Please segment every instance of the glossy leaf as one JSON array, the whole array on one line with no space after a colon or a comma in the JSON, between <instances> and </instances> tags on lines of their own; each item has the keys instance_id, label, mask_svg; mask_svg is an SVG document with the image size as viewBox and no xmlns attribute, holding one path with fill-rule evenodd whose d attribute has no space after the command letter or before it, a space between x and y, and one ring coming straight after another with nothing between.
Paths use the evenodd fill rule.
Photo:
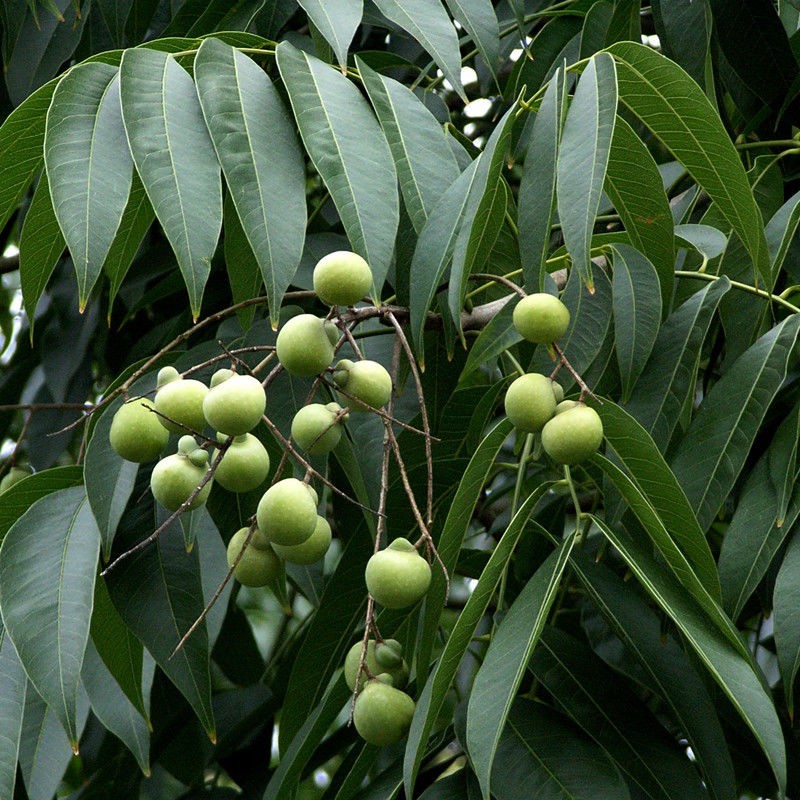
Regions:
<instances>
[{"instance_id":1,"label":"glossy leaf","mask_svg":"<svg viewBox=\"0 0 800 800\"><path fill-rule=\"evenodd\" d=\"M24 670L11 640L0 623L0 732L0 797L13 799L16 776L18 753L22 729L28 681Z\"/></svg>"},{"instance_id":2,"label":"glossy leaf","mask_svg":"<svg viewBox=\"0 0 800 800\"><path fill-rule=\"evenodd\" d=\"M136 48L125 51L120 67L122 114L133 160L157 217L174 251L186 284L193 316L199 316L203 293L222 224L222 204L220 168L205 125L194 84L189 75L170 55L153 50Z\"/></svg>"},{"instance_id":3,"label":"glossy leaf","mask_svg":"<svg viewBox=\"0 0 800 800\"><path fill-rule=\"evenodd\" d=\"M497 79L497 70L500 54L499 26L495 11L490 0L445 0L453 17L466 30L493 76Z\"/></svg>"},{"instance_id":4,"label":"glossy leaf","mask_svg":"<svg viewBox=\"0 0 800 800\"><path fill-rule=\"evenodd\" d=\"M363 10L363 0L298 0L299 4L306 12L309 18L330 45L336 55L339 65L346 68L348 49L357 28L361 21Z\"/></svg>"},{"instance_id":5,"label":"glossy leaf","mask_svg":"<svg viewBox=\"0 0 800 800\"><path fill-rule=\"evenodd\" d=\"M44 151L45 162L54 210L72 257L78 280L78 299L80 310L84 309L92 289L100 274L125 209L131 184L132 162L121 117L118 70L108 64L90 63L72 69L59 83L48 111Z\"/></svg>"},{"instance_id":6,"label":"glossy leaf","mask_svg":"<svg viewBox=\"0 0 800 800\"><path fill-rule=\"evenodd\" d=\"M231 196L253 252L258 261L267 291L272 324L277 326L278 312L284 292L293 278L302 254L306 224L305 169L293 124L276 90L263 71L250 58L216 39L210 38L205 40L198 51L194 65L197 89L205 120Z\"/></svg>"},{"instance_id":7,"label":"glossy leaf","mask_svg":"<svg viewBox=\"0 0 800 800\"><path fill-rule=\"evenodd\" d=\"M774 636L786 700L790 716L794 717L794 686L800 663L800 537L794 536L788 547L776 579L773 599L774 605Z\"/></svg>"},{"instance_id":8,"label":"glossy leaf","mask_svg":"<svg viewBox=\"0 0 800 800\"><path fill-rule=\"evenodd\" d=\"M558 211L566 246L583 281L592 286L590 259L591 236L599 206L610 153L616 118L617 96L617 81L614 61L604 52L591 58L580 79L564 123L557 164Z\"/></svg>"},{"instance_id":9,"label":"glossy leaf","mask_svg":"<svg viewBox=\"0 0 800 800\"><path fill-rule=\"evenodd\" d=\"M613 292L615 345L622 383L622 393L623 401L627 400L651 353L658 333L662 302L658 275L651 261L636 249L619 243L614 248L612 287Z\"/></svg>"},{"instance_id":10,"label":"glossy leaf","mask_svg":"<svg viewBox=\"0 0 800 800\"><path fill-rule=\"evenodd\" d=\"M739 156L714 108L696 83L678 66L650 48L634 42L623 42L612 45L608 50L616 60L620 100L640 119L686 168L689 173L708 194L745 244L758 271L765 279L769 278L769 261L761 214L756 204Z\"/></svg>"},{"instance_id":11,"label":"glossy leaf","mask_svg":"<svg viewBox=\"0 0 800 800\"><path fill-rule=\"evenodd\" d=\"M706 395L698 413L680 444L671 465L697 515L701 528L706 529L716 514L744 464L767 408L783 382L800 328L800 318L792 316L770 330L739 358Z\"/></svg>"},{"instance_id":12,"label":"glossy leaf","mask_svg":"<svg viewBox=\"0 0 800 800\"><path fill-rule=\"evenodd\" d=\"M329 191L336 206L353 249L368 261L373 273L375 292L380 293L390 264L399 217L399 205L396 174L388 144L368 105L355 86L345 77L317 59L295 48L286 41L277 47L277 61L306 150Z\"/></svg>"},{"instance_id":13,"label":"glossy leaf","mask_svg":"<svg viewBox=\"0 0 800 800\"><path fill-rule=\"evenodd\" d=\"M490 781L496 754L511 706L531 655L546 622L576 537L571 534L561 545L537 570L521 591L497 628L481 665L475 677L469 699L467 717L466 743L472 765L480 783L484 798L490 797Z\"/></svg>"}]
</instances>

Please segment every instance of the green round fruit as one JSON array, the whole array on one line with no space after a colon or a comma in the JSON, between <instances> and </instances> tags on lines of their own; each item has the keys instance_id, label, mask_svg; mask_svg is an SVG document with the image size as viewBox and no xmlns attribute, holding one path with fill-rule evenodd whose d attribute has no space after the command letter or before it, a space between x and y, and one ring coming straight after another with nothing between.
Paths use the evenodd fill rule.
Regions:
<instances>
[{"instance_id":1,"label":"green round fruit","mask_svg":"<svg viewBox=\"0 0 800 800\"><path fill-rule=\"evenodd\" d=\"M339 442L343 431L340 419L336 413L342 409L338 404L332 403L325 405L318 403L311 403L298 410L293 419L291 426L291 435L300 448L312 455L323 455L332 451Z\"/></svg>"},{"instance_id":2,"label":"green round fruit","mask_svg":"<svg viewBox=\"0 0 800 800\"><path fill-rule=\"evenodd\" d=\"M5 476L0 481L0 493L2 493L33 473L28 469L17 466L13 466Z\"/></svg>"},{"instance_id":3,"label":"green round fruit","mask_svg":"<svg viewBox=\"0 0 800 800\"><path fill-rule=\"evenodd\" d=\"M564 398L564 392L563 388L560 384L555 381L551 379L552 388L556 403L562 402Z\"/></svg>"},{"instance_id":4,"label":"green round fruit","mask_svg":"<svg viewBox=\"0 0 800 800\"><path fill-rule=\"evenodd\" d=\"M329 305L353 305L363 298L372 288L373 278L369 264L358 254L348 251L336 251L325 256L317 262L313 272L314 290L322 301Z\"/></svg>"},{"instance_id":5,"label":"green round fruit","mask_svg":"<svg viewBox=\"0 0 800 800\"><path fill-rule=\"evenodd\" d=\"M431 580L431 569L428 563L407 539L401 537L396 539L384 549L374 554L368 561L365 572L365 579L368 590L376 602L388 608L396 609L411 606L421 599L427 591Z\"/></svg>"},{"instance_id":6,"label":"green round fruit","mask_svg":"<svg viewBox=\"0 0 800 800\"><path fill-rule=\"evenodd\" d=\"M541 436L543 449L555 461L562 464L575 464L583 461L597 451L603 439L603 428L601 419L595 410L579 402L575 407L566 410L553 417L543 428Z\"/></svg>"},{"instance_id":7,"label":"green round fruit","mask_svg":"<svg viewBox=\"0 0 800 800\"><path fill-rule=\"evenodd\" d=\"M408 666L402 658L402 647L400 651L400 660L398 664L392 667L384 666L376 657L376 643L375 639L369 639L366 652L365 665L370 675L374 676L380 673L385 673L391 676L392 686L399 689L403 688L406 684L409 676ZM352 692L355 688L355 682L361 655L362 642L358 641L350 648L346 656L344 664L344 676L347 684ZM369 678L363 671L358 685L362 688ZM386 640L393 642L397 640Z\"/></svg>"},{"instance_id":8,"label":"green round fruit","mask_svg":"<svg viewBox=\"0 0 800 800\"><path fill-rule=\"evenodd\" d=\"M334 354L334 348L323 320L311 314L302 314L289 319L282 327L278 334L276 344L277 356L281 364L290 374L303 377L309 377L319 374L329 366Z\"/></svg>"},{"instance_id":9,"label":"green round fruit","mask_svg":"<svg viewBox=\"0 0 800 800\"><path fill-rule=\"evenodd\" d=\"M152 411L154 404L144 397L137 397L123 404L114 415L109 432L109 439L112 449L123 458L129 461L140 463L155 460L166 446L169 438L169 432L161 423L157 414Z\"/></svg>"},{"instance_id":10,"label":"green round fruit","mask_svg":"<svg viewBox=\"0 0 800 800\"><path fill-rule=\"evenodd\" d=\"M200 432L204 430L206 421L203 411L203 402L209 390L205 384L195 379L181 379L174 367L166 367L160 370L158 378L158 389L155 396L154 406L157 411L174 422L169 421L163 417L156 415L162 425L169 431L175 433L184 433L188 429Z\"/></svg>"},{"instance_id":11,"label":"green round fruit","mask_svg":"<svg viewBox=\"0 0 800 800\"><path fill-rule=\"evenodd\" d=\"M408 733L415 710L415 703L407 694L377 679L373 679L367 682L357 697L353 714L353 721L359 735L368 743L380 746L392 744L401 740Z\"/></svg>"},{"instance_id":12,"label":"green round fruit","mask_svg":"<svg viewBox=\"0 0 800 800\"><path fill-rule=\"evenodd\" d=\"M216 383L212 378L213 386L206 395L202 405L204 416L210 426L222 433L235 436L244 434L253 429L261 419L266 407L266 395L262 384L253 376L232 373Z\"/></svg>"},{"instance_id":13,"label":"green round fruit","mask_svg":"<svg viewBox=\"0 0 800 800\"><path fill-rule=\"evenodd\" d=\"M514 380L507 390L505 400L505 412L517 430L529 433L538 432L554 415L556 407L556 401L553 389L553 382L543 375L536 373L527 373Z\"/></svg>"},{"instance_id":14,"label":"green round fruit","mask_svg":"<svg viewBox=\"0 0 800 800\"><path fill-rule=\"evenodd\" d=\"M580 405L579 401L573 400L561 400L557 405L555 411L555 415L560 414L579 405Z\"/></svg>"},{"instance_id":15,"label":"green round fruit","mask_svg":"<svg viewBox=\"0 0 800 800\"><path fill-rule=\"evenodd\" d=\"M267 477L270 466L270 460L269 455L263 444L252 434L247 433L235 437L217 466L215 472L215 478L219 485L231 492L241 493L251 491L261 485ZM228 437L223 433L216 438L220 441L225 441ZM212 462L216 459L219 452L215 450L212 455Z\"/></svg>"},{"instance_id":16,"label":"green round fruit","mask_svg":"<svg viewBox=\"0 0 800 800\"><path fill-rule=\"evenodd\" d=\"M290 546L274 544L273 548L277 555L287 562L302 565L307 565L315 563L324 557L332 541L332 535L330 525L324 517L318 515L314 531L310 537L301 544Z\"/></svg>"},{"instance_id":17,"label":"green round fruit","mask_svg":"<svg viewBox=\"0 0 800 800\"><path fill-rule=\"evenodd\" d=\"M381 669L387 671L401 667L404 663L402 646L399 641L392 639L388 639L376 643L375 650L375 658ZM397 688L401 688L393 681L393 685Z\"/></svg>"},{"instance_id":18,"label":"green round fruit","mask_svg":"<svg viewBox=\"0 0 800 800\"><path fill-rule=\"evenodd\" d=\"M175 453L159 461L153 469L150 483L152 492L156 500L170 511L177 511L201 482L206 474L207 468L199 467L192 463L184 453ZM209 480L187 508L191 510L204 504L210 492L213 480Z\"/></svg>"},{"instance_id":19,"label":"green round fruit","mask_svg":"<svg viewBox=\"0 0 800 800\"><path fill-rule=\"evenodd\" d=\"M280 559L270 548L262 549L254 547L252 537L234 568L233 575L241 584L251 587L260 587L265 586L280 573ZM227 562L229 567L233 566L247 537L249 529L245 527L238 530L231 539L227 548Z\"/></svg>"},{"instance_id":20,"label":"green round fruit","mask_svg":"<svg viewBox=\"0 0 800 800\"><path fill-rule=\"evenodd\" d=\"M311 537L317 525L317 510L307 486L300 479L288 478L279 481L271 486L264 494L258 504L256 513L258 527L271 544L286 545L292 546L301 544Z\"/></svg>"},{"instance_id":21,"label":"green round fruit","mask_svg":"<svg viewBox=\"0 0 800 800\"><path fill-rule=\"evenodd\" d=\"M387 370L377 362L369 360L362 360L355 362L348 359L341 359L334 368L333 378L335 383L349 395L343 396L342 403L354 411L365 412L374 408L381 409L388 401L392 392L392 380Z\"/></svg>"},{"instance_id":22,"label":"green round fruit","mask_svg":"<svg viewBox=\"0 0 800 800\"><path fill-rule=\"evenodd\" d=\"M564 335L568 328L570 320L570 314L568 309L558 297L545 293L537 293L526 296L515 306L512 317L514 326L520 335L527 340L536 343L549 343L555 341Z\"/></svg>"}]
</instances>

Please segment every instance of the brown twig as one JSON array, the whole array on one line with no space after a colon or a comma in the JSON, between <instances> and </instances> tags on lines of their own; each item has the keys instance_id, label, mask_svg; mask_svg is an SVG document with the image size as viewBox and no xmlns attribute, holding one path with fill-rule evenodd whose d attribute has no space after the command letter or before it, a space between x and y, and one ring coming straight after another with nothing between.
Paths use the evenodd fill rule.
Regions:
<instances>
[{"instance_id":1,"label":"brown twig","mask_svg":"<svg viewBox=\"0 0 800 800\"><path fill-rule=\"evenodd\" d=\"M522 298L527 296L523 288L504 276L482 273L472 273L468 276L468 280L487 280L487 281L501 284L512 290Z\"/></svg>"},{"instance_id":2,"label":"brown twig","mask_svg":"<svg viewBox=\"0 0 800 800\"><path fill-rule=\"evenodd\" d=\"M581 403L587 394L602 404L602 402L592 391L584 381L568 360L560 346L553 341L552 346L559 357L559 362L550 375L551 380L555 380L562 366L566 367L581 389L579 399Z\"/></svg>"}]
</instances>

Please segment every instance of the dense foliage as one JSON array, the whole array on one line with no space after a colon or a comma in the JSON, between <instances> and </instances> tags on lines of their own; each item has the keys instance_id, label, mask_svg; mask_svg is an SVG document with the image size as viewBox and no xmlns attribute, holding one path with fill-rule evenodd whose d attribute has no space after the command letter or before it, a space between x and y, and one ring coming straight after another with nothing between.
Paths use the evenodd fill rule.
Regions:
<instances>
[{"instance_id":1,"label":"dense foliage","mask_svg":"<svg viewBox=\"0 0 800 800\"><path fill-rule=\"evenodd\" d=\"M793 0L283 0L7 0L1 5L0 174L3 485L0 500L0 798L144 798L562 798L620 800L798 796L800 756L793 696L800 659L800 390L797 353L800 330L800 134L800 3ZM167 446L149 418L108 439L113 417L128 397L153 396L163 367L162 385L181 376L207 383L219 368L255 376L266 389L266 412L252 382L238 420L224 422L231 398L207 403L199 387L199 423L173 427ZM505 416L505 391L530 371L555 378L566 397L589 405L540 436L524 398ZM368 261L373 286L355 306L328 307L341 279L311 276L320 257L351 249ZM514 322L523 295L557 293L570 312L566 333L523 338ZM294 564L258 541L245 568L243 543L266 533L279 551L305 541L321 514L334 538L323 560ZM246 444L243 472L215 482L207 471ZM603 446L563 443L579 423L594 436L602 420ZM193 510L185 511L167 464L189 477ZM286 505L261 499L269 486L288 479ZM275 345L291 317L306 339ZM368 598L364 569L376 549L374 595ZM414 572L400 591L390 581L406 562ZM350 723L354 687L362 669L356 726ZM364 273L341 291L363 294ZM381 668L402 691L371 678ZM291 431L296 411L316 405Z\"/></svg>"}]
</instances>

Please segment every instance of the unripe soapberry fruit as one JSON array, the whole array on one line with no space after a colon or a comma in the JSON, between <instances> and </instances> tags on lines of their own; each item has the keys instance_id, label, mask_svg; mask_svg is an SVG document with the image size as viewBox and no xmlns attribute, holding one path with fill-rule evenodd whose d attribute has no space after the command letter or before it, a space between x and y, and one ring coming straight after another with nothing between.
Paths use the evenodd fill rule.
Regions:
<instances>
[{"instance_id":1,"label":"unripe soapberry fruit","mask_svg":"<svg viewBox=\"0 0 800 800\"><path fill-rule=\"evenodd\" d=\"M258 527L268 541L273 544L294 546L303 543L312 536L317 524L317 509L307 486L296 478L288 478L277 482L266 491L259 502L256 513Z\"/></svg>"},{"instance_id":2,"label":"unripe soapberry fruit","mask_svg":"<svg viewBox=\"0 0 800 800\"><path fill-rule=\"evenodd\" d=\"M109 432L109 439L112 449L123 458L129 461L140 463L154 460L159 456L167 444L169 437L169 432L161 423L157 414L152 411L154 407L151 401L142 397L137 397L123 404L114 415Z\"/></svg>"},{"instance_id":3,"label":"unripe soapberry fruit","mask_svg":"<svg viewBox=\"0 0 800 800\"><path fill-rule=\"evenodd\" d=\"M343 409L336 403L323 404L311 403L298 410L293 419L291 427L291 435L301 449L312 455L321 455L329 453L337 446L342 434L341 420L345 418L336 416Z\"/></svg>"},{"instance_id":4,"label":"unripe soapberry fruit","mask_svg":"<svg viewBox=\"0 0 800 800\"><path fill-rule=\"evenodd\" d=\"M187 428L200 432L205 428L206 420L203 411L203 401L209 390L205 384L195 379L182 379L174 367L163 367L159 372L157 381L158 389L155 396L154 404L157 411L172 421L156 415L162 425L169 431L175 433L182 433Z\"/></svg>"},{"instance_id":5,"label":"unripe soapberry fruit","mask_svg":"<svg viewBox=\"0 0 800 800\"><path fill-rule=\"evenodd\" d=\"M292 546L274 544L273 549L280 558L290 563L307 565L315 563L324 557L332 541L332 535L330 525L324 517L318 515L314 531L310 537L300 544Z\"/></svg>"},{"instance_id":6,"label":"unripe soapberry fruit","mask_svg":"<svg viewBox=\"0 0 800 800\"><path fill-rule=\"evenodd\" d=\"M562 464L575 464L583 461L597 451L603 439L603 428L601 419L595 410L582 403L576 405L556 415L546 424L541 433L542 445L546 453L555 461Z\"/></svg>"},{"instance_id":7,"label":"unripe soapberry fruit","mask_svg":"<svg viewBox=\"0 0 800 800\"><path fill-rule=\"evenodd\" d=\"M365 579L368 590L376 602L388 608L404 608L412 605L422 598L427 591L431 580L431 567L407 539L401 537L396 539L384 549L374 554L368 561L365 572Z\"/></svg>"},{"instance_id":8,"label":"unripe soapberry fruit","mask_svg":"<svg viewBox=\"0 0 800 800\"><path fill-rule=\"evenodd\" d=\"M251 587L258 587L265 586L280 573L280 559L270 548L262 549L255 547L251 539L234 568L233 575L241 584ZM233 566L247 538L249 528L241 528L232 537L227 548L227 562L229 567Z\"/></svg>"},{"instance_id":9,"label":"unripe soapberry fruit","mask_svg":"<svg viewBox=\"0 0 800 800\"><path fill-rule=\"evenodd\" d=\"M512 318L514 326L518 332L524 339L536 343L549 343L558 339L566 333L570 320L569 311L560 299L547 293L535 293L527 296L520 300L514 309Z\"/></svg>"},{"instance_id":10,"label":"unripe soapberry fruit","mask_svg":"<svg viewBox=\"0 0 800 800\"><path fill-rule=\"evenodd\" d=\"M362 360L355 362L348 359L342 359L336 364L333 375L334 382L349 395L343 396L342 402L354 411L364 412L369 411L370 407L380 409L388 402L392 391L392 380L387 370L377 362L369 360Z\"/></svg>"},{"instance_id":11,"label":"unripe soapberry fruit","mask_svg":"<svg viewBox=\"0 0 800 800\"><path fill-rule=\"evenodd\" d=\"M409 730L415 709L415 703L407 694L378 679L368 681L357 697L353 714L353 721L359 735L368 743L380 746L396 743L402 739Z\"/></svg>"},{"instance_id":12,"label":"unripe soapberry fruit","mask_svg":"<svg viewBox=\"0 0 800 800\"><path fill-rule=\"evenodd\" d=\"M250 491L261 485L267 477L270 466L270 457L263 444L252 434L247 433L235 437L217 466L215 472L215 478L219 485L231 492L241 493ZM228 437L223 434L218 434L217 441L224 442ZM211 456L212 460L216 459L219 452L215 450Z\"/></svg>"},{"instance_id":13,"label":"unripe soapberry fruit","mask_svg":"<svg viewBox=\"0 0 800 800\"><path fill-rule=\"evenodd\" d=\"M543 375L536 373L529 373L519 377L513 381L506 392L505 403L506 413L517 430L529 433L538 432L554 415L556 407L556 401L552 381Z\"/></svg>"},{"instance_id":14,"label":"unripe soapberry fruit","mask_svg":"<svg viewBox=\"0 0 800 800\"><path fill-rule=\"evenodd\" d=\"M205 418L212 427L222 433L235 436L247 433L257 425L265 411L266 403L265 391L261 383L253 376L232 373L217 380L212 379L212 386L205 398L202 405ZM215 377L221 373L229 373L229 370L220 370Z\"/></svg>"},{"instance_id":15,"label":"unripe soapberry fruit","mask_svg":"<svg viewBox=\"0 0 800 800\"><path fill-rule=\"evenodd\" d=\"M579 405L580 405L579 401L573 400L561 400L557 405L555 410L555 414L560 414Z\"/></svg>"},{"instance_id":16,"label":"unripe soapberry fruit","mask_svg":"<svg viewBox=\"0 0 800 800\"><path fill-rule=\"evenodd\" d=\"M187 454L178 452L163 459L156 464L151 475L151 489L156 500L170 511L175 511L186 501L203 479L207 471L207 466L198 466L192 462ZM188 506L189 510L199 507L205 503L211 488L212 480L209 480ZM207 463L207 452L200 450L206 457Z\"/></svg>"},{"instance_id":17,"label":"unripe soapberry fruit","mask_svg":"<svg viewBox=\"0 0 800 800\"><path fill-rule=\"evenodd\" d=\"M373 277L368 263L358 254L348 251L336 251L325 256L317 262L313 272L314 290L322 301L329 305L354 305L372 289Z\"/></svg>"},{"instance_id":18,"label":"unripe soapberry fruit","mask_svg":"<svg viewBox=\"0 0 800 800\"><path fill-rule=\"evenodd\" d=\"M282 327L277 336L276 349L278 359L284 368L292 375L310 377L318 374L327 368L334 355L334 345L338 339L338 332L335 326L311 314L303 314L290 318Z\"/></svg>"},{"instance_id":19,"label":"unripe soapberry fruit","mask_svg":"<svg viewBox=\"0 0 800 800\"><path fill-rule=\"evenodd\" d=\"M381 663L376 656L376 641L371 638L368 642L365 663L366 669L370 675L374 676L381 673L385 673L391 676L391 685L400 690L404 687L408 679L409 674L408 667L402 656L402 649L396 640L388 640L397 644L400 648L399 661L396 665L389 667ZM344 664L344 677L351 692L355 689L356 676L360 661L362 646L362 642L360 641L354 644L347 653ZM359 683L360 688L364 686L368 679L366 671L362 671ZM379 643L378 648L384 643Z\"/></svg>"},{"instance_id":20,"label":"unripe soapberry fruit","mask_svg":"<svg viewBox=\"0 0 800 800\"><path fill-rule=\"evenodd\" d=\"M564 392L563 388L560 384L555 381L551 379L551 386L556 402L559 403L563 401L564 397Z\"/></svg>"}]
</instances>

